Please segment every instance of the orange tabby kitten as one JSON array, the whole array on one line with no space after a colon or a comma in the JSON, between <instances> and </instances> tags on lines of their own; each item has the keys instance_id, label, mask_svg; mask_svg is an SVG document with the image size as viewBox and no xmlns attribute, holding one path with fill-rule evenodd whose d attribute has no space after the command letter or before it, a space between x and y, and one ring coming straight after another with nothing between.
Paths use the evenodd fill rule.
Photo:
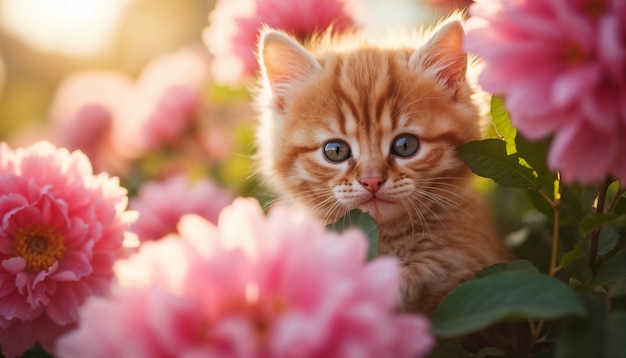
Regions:
<instances>
[{"instance_id":1,"label":"orange tabby kitten","mask_svg":"<svg viewBox=\"0 0 626 358\"><path fill-rule=\"evenodd\" d=\"M401 297L400 308L430 315L447 293L483 267L508 260L507 254L495 234L488 209L471 187L472 174L454 150L458 145L480 138L478 110L472 100L472 89L466 78L468 59L461 46L464 33L460 20L452 18L438 26L431 35L418 38L394 38L393 44L353 34L339 37L321 36L305 46L283 33L267 29L262 32L259 51L262 79L257 101L261 119L257 139L260 172L282 200L302 204L329 224L355 208L368 212L378 224L380 233L379 254L398 256L402 267Z\"/></svg>"}]
</instances>

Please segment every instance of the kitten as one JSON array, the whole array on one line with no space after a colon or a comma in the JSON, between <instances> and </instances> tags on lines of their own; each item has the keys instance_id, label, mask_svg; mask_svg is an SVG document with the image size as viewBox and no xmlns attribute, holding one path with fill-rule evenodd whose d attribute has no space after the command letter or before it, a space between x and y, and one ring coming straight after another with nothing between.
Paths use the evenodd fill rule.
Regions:
<instances>
[{"instance_id":1,"label":"kitten","mask_svg":"<svg viewBox=\"0 0 626 358\"><path fill-rule=\"evenodd\" d=\"M262 76L257 102L260 118L257 140L260 172L282 200L305 206L327 223L333 222L355 208L368 212L377 223L380 233L379 254L398 256L401 264L401 309L430 315L445 295L463 281L473 278L475 272L486 266L508 260L507 254L493 229L489 210L472 188L472 175L454 149L461 144L480 138L479 112L472 98L473 92L467 77L468 57L462 50L463 28L458 16L446 21L426 35L381 41L354 34L340 36L324 35L315 38L305 47L286 34L266 28L261 33L259 55Z\"/></svg>"}]
</instances>

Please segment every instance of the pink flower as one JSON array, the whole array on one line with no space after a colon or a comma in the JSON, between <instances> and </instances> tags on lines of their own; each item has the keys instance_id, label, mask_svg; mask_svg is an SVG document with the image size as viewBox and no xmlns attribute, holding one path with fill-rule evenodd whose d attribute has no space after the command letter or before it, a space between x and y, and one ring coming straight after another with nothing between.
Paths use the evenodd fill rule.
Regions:
<instances>
[{"instance_id":1,"label":"pink flower","mask_svg":"<svg viewBox=\"0 0 626 358\"><path fill-rule=\"evenodd\" d=\"M120 187L117 179L103 174L94 177L89 161L82 153L58 149L46 142L41 142L13 151L4 143L0 144L0 343L4 356L18 356L38 341L46 350L51 351L56 338L72 327L78 317L78 309L89 295L106 293L113 274L112 269L116 251L121 247L124 231L130 222L130 214L125 212L127 201L126 190Z\"/></svg>"},{"instance_id":2,"label":"pink flower","mask_svg":"<svg viewBox=\"0 0 626 358\"><path fill-rule=\"evenodd\" d=\"M69 77L61 83L54 99L51 112L52 121L59 133L60 145L84 151L99 168L121 172L129 161L138 158L163 145L171 143L179 139L195 118L198 111L202 104L202 90L208 79L208 65L206 57L202 52L194 48L160 56L148 63L136 81L123 74L115 72L89 72L79 73Z\"/></svg>"},{"instance_id":3,"label":"pink flower","mask_svg":"<svg viewBox=\"0 0 626 358\"><path fill-rule=\"evenodd\" d=\"M527 1L505 0L479 0L469 8L471 16L467 24L466 49L481 56L487 64L479 80L486 90L505 97L505 104L510 113L513 124L531 141L553 135L548 161L551 168L560 171L565 180L588 184L601 182L608 176L613 176L626 184L626 112L626 3L621 0L545 0Z\"/></svg>"},{"instance_id":4,"label":"pink flower","mask_svg":"<svg viewBox=\"0 0 626 358\"><path fill-rule=\"evenodd\" d=\"M193 181L189 178L182 175L178 175L167 179L161 182L155 181L143 183L136 198L131 199L130 208L139 212L139 219L130 227L130 231L136 233L141 241L158 240L169 234L177 232L177 225L181 217L187 214L196 214L215 224L221 210L232 202L232 195L211 181L204 179Z\"/></svg>"},{"instance_id":5,"label":"pink flower","mask_svg":"<svg viewBox=\"0 0 626 358\"><path fill-rule=\"evenodd\" d=\"M328 232L321 223L300 212L276 206L266 218L259 205L254 200L238 199L223 211L217 227L197 216L186 216L180 222L181 235L143 244L138 254L116 265L118 285L109 297L92 297L82 308L79 328L59 340L56 353L60 356L119 357L219 356L224 357L419 357L428 353L434 344L427 320L421 316L394 312L399 278L398 261L391 257L380 257L365 264L366 240L360 231L353 229L340 234Z\"/></svg>"},{"instance_id":6,"label":"pink flower","mask_svg":"<svg viewBox=\"0 0 626 358\"><path fill-rule=\"evenodd\" d=\"M122 154L111 143L111 132L120 110L131 97L134 90L132 80L126 76L115 72L83 72L67 77L61 82L51 105L50 116L56 135L56 144L71 150L81 150L86 154L96 169L100 171L107 170L123 174L130 159Z\"/></svg>"},{"instance_id":7,"label":"pink flower","mask_svg":"<svg viewBox=\"0 0 626 358\"><path fill-rule=\"evenodd\" d=\"M187 48L174 53L163 55L151 61L142 71L136 83L132 99L121 110L120 117L113 129L112 138L114 145L123 153L134 158L138 157L165 144L171 143L178 139L194 120L202 102L202 91L208 80L208 63L206 57L198 48Z\"/></svg>"},{"instance_id":8,"label":"pink flower","mask_svg":"<svg viewBox=\"0 0 626 358\"><path fill-rule=\"evenodd\" d=\"M257 60L255 54L258 37L258 31L263 24L291 33L303 39L332 25L335 31L343 31L352 26L353 21L344 0L295 0L291 1L275 0L219 0L209 16L210 25L205 30L203 34L204 41L211 53L215 56L211 65L212 76L218 81L230 84L235 84L254 74L258 67Z\"/></svg>"}]
</instances>

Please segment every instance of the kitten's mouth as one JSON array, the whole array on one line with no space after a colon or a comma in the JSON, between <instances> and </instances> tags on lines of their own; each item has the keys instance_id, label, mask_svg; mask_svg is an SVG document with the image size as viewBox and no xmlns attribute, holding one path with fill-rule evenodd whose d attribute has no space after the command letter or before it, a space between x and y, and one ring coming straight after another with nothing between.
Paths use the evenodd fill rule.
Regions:
<instances>
[{"instance_id":1,"label":"kitten's mouth","mask_svg":"<svg viewBox=\"0 0 626 358\"><path fill-rule=\"evenodd\" d=\"M359 207L362 211L370 213L370 215L375 216L380 213L383 213L385 208L393 202L374 196L371 198L359 205Z\"/></svg>"}]
</instances>

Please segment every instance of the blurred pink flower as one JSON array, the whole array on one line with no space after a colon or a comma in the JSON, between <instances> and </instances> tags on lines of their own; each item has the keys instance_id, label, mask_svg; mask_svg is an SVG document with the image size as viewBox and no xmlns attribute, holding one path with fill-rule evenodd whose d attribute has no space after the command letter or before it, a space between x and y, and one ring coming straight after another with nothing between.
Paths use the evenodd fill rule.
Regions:
<instances>
[{"instance_id":1,"label":"blurred pink flower","mask_svg":"<svg viewBox=\"0 0 626 358\"><path fill-rule=\"evenodd\" d=\"M59 145L74 149L80 149L87 154L97 168L120 172L130 160L138 158L163 145L177 140L190 125L201 105L203 88L208 80L208 66L206 58L199 49L195 48L161 56L147 64L136 81L123 74L114 72L86 72L73 75L64 80L57 91L51 108L51 116L53 123L57 128Z\"/></svg>"},{"instance_id":2,"label":"blurred pink flower","mask_svg":"<svg viewBox=\"0 0 626 358\"><path fill-rule=\"evenodd\" d=\"M78 309L89 295L107 292L113 273L113 264L116 252L121 246L124 231L132 219L130 213L125 211L127 202L126 190L119 186L119 181L104 174L94 176L89 162L84 154L56 148L47 142L41 142L13 151L4 143L0 144L0 298L0 345L5 356L11 357L20 355L37 341L50 352L57 337L72 327L78 317Z\"/></svg>"},{"instance_id":3,"label":"blurred pink flower","mask_svg":"<svg viewBox=\"0 0 626 358\"><path fill-rule=\"evenodd\" d=\"M170 143L178 139L194 120L197 112L201 105L204 86L208 81L208 60L199 48L187 48L175 53L163 55L151 61L142 71L136 83L132 99L121 110L120 117L113 129L113 143L121 152L133 158L138 157L164 144Z\"/></svg>"},{"instance_id":4,"label":"blurred pink flower","mask_svg":"<svg viewBox=\"0 0 626 358\"><path fill-rule=\"evenodd\" d=\"M232 194L208 179L201 179L194 182L186 176L178 175L162 181L145 182L141 186L137 197L131 199L130 208L139 212L139 219L128 229L137 234L140 241L157 240L169 234L177 232L177 225L181 217L187 214L196 214L215 224L221 210L232 202L233 198Z\"/></svg>"},{"instance_id":5,"label":"blurred pink flower","mask_svg":"<svg viewBox=\"0 0 626 358\"><path fill-rule=\"evenodd\" d=\"M560 171L565 180L589 184L602 182L608 176L613 176L626 185L626 120L626 3L622 0L547 0L527 1L505 0L478 0L471 6L465 48L483 58L487 64L479 80L486 90L505 97L505 103L515 127L529 139L534 140L553 135L548 161L551 168Z\"/></svg>"},{"instance_id":6,"label":"blurred pink flower","mask_svg":"<svg viewBox=\"0 0 626 358\"><path fill-rule=\"evenodd\" d=\"M258 67L255 54L259 28L264 24L283 30L303 39L330 26L337 31L343 31L354 25L352 18L345 0L295 0L291 1L275 0L218 0L209 17L209 25L203 33L203 39L209 50L214 56L211 65L211 74L217 81L228 84L238 84L247 77L254 75Z\"/></svg>"},{"instance_id":7,"label":"blurred pink flower","mask_svg":"<svg viewBox=\"0 0 626 358\"><path fill-rule=\"evenodd\" d=\"M232 205L223 210L217 228L199 216L185 216L180 223L180 235L142 244L138 254L115 265L119 284L110 297L91 297L82 310L78 329L59 340L56 353L61 357L85 356L94 357L157 357L180 356L259 357L419 357L428 353L435 343L430 333L428 320L421 316L394 312L399 278L398 261L391 257L380 257L366 264L366 240L360 231L350 230L340 234L327 232L323 224L298 211L276 206L266 218L257 202L249 199L236 199Z\"/></svg>"},{"instance_id":8,"label":"blurred pink flower","mask_svg":"<svg viewBox=\"0 0 626 358\"><path fill-rule=\"evenodd\" d=\"M69 76L62 81L55 95L50 111L51 120L56 133L54 140L57 145L73 150L81 150L86 154L97 171L109 170L116 173L123 173L130 160L113 147L111 140L111 133L115 120L119 115L119 111L130 98L134 92L132 80L128 77L116 72L84 72Z\"/></svg>"}]
</instances>

